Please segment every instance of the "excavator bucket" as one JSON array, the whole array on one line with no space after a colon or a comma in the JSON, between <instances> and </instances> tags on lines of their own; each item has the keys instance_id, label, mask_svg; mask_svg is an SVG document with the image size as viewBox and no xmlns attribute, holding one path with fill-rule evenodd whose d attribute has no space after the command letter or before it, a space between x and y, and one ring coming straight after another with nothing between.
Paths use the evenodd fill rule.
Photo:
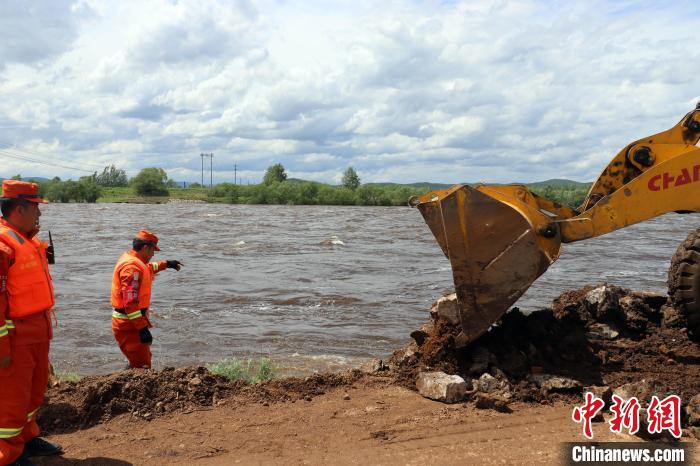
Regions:
<instances>
[{"instance_id":1,"label":"excavator bucket","mask_svg":"<svg viewBox=\"0 0 700 466\"><path fill-rule=\"evenodd\" d=\"M533 197L526 189L515 191L512 186L502 188L485 186L474 188L467 185L458 185L444 191L435 191L411 200L410 204L418 208L443 251L451 264L463 331L458 338L458 346L464 346L473 341L489 329L551 264L557 258L560 244L557 230L552 230L546 240L554 246L543 247L543 238L539 238L533 216L527 210L536 211L535 220L547 219L541 211L527 207L526 196Z\"/></svg>"},{"instance_id":2,"label":"excavator bucket","mask_svg":"<svg viewBox=\"0 0 700 466\"><path fill-rule=\"evenodd\" d=\"M700 149L696 146L700 140L700 102L695 109L689 112L671 129L629 143L615 156L594 183L580 207L573 209L550 199L535 195L522 185L457 185L445 190L431 192L409 200L409 204L418 208L452 266L462 328L457 344L463 346L473 341L489 329L549 266L558 258L562 242L567 243L588 239L673 211L680 213L700 212L700 197L698 193ZM675 282L671 286L671 297L679 296ZM686 313L696 312L685 305Z\"/></svg>"}]
</instances>

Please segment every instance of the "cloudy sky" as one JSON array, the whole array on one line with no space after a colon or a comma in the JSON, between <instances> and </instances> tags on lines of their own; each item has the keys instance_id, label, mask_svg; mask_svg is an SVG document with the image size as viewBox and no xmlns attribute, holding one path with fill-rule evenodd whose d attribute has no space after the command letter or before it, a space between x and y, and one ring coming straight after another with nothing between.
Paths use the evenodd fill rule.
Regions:
<instances>
[{"instance_id":1,"label":"cloudy sky","mask_svg":"<svg viewBox=\"0 0 700 466\"><path fill-rule=\"evenodd\" d=\"M700 3L696 1L540 1L518 0L465 1L265 0L214 1L202 0L81 0L9 1L0 1L0 175L78 177L112 163L133 175L146 166L163 167L174 180L200 180L201 152L213 153L214 181L233 181L234 163L243 182L259 182L267 166L280 161L292 177L336 183L345 167L354 166L363 182L533 182L557 177L591 182L612 156L629 141L673 126L700 98Z\"/></svg>"}]
</instances>

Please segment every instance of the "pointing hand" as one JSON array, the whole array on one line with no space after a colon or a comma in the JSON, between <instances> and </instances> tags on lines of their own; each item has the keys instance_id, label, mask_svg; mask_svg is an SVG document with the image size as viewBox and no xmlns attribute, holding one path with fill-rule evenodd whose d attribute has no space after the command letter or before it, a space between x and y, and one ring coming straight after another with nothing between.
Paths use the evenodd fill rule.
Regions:
<instances>
[{"instance_id":1,"label":"pointing hand","mask_svg":"<svg viewBox=\"0 0 700 466\"><path fill-rule=\"evenodd\" d=\"M176 260L167 260L167 268L172 268L177 270L178 271L180 270L183 264L180 261Z\"/></svg>"}]
</instances>

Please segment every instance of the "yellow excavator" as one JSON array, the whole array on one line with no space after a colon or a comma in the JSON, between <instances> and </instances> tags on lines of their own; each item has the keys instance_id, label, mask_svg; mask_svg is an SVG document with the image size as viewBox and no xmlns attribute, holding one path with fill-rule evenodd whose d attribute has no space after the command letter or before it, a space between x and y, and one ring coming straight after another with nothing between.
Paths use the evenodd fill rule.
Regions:
<instances>
[{"instance_id":1,"label":"yellow excavator","mask_svg":"<svg viewBox=\"0 0 700 466\"><path fill-rule=\"evenodd\" d=\"M687 114L672 129L631 142L616 155L593 184L581 206L574 209L535 194L524 185L458 185L411 198L409 204L418 208L452 267L462 330L457 339L457 346L465 346L486 332L559 256L561 244L589 239L673 211L680 213L700 212L700 149L696 145L700 137L700 102L695 109ZM691 337L700 335L700 228L679 246L669 271L669 295L674 306L686 316Z\"/></svg>"}]
</instances>

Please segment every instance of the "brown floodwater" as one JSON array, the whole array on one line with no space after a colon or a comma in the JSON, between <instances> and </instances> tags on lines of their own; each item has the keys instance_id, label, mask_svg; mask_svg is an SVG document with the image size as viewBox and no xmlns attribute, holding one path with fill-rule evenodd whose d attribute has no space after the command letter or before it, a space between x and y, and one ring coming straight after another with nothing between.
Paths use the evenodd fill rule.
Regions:
<instances>
[{"instance_id":1,"label":"brown floodwater","mask_svg":"<svg viewBox=\"0 0 700 466\"><path fill-rule=\"evenodd\" d=\"M426 320L430 303L453 289L450 267L417 210L405 207L265 206L197 204L136 205L122 204L51 204L44 207L41 238L51 229L56 247L57 262L51 269L56 288L58 325L50 356L57 369L87 374L106 373L123 368L126 363L111 334L110 282L114 263L141 227L158 233L162 250L155 259L179 259L186 265L180 273L169 270L160 273L154 285L152 307L154 367L214 362L227 357L251 358L270 357L285 375L356 366L371 357L384 357L407 342L409 333ZM639 290L665 291L666 271L677 245L700 224L700 216L672 214L597 238L563 246L561 257L515 305L527 312L546 306L563 291L602 281Z\"/></svg>"}]
</instances>

